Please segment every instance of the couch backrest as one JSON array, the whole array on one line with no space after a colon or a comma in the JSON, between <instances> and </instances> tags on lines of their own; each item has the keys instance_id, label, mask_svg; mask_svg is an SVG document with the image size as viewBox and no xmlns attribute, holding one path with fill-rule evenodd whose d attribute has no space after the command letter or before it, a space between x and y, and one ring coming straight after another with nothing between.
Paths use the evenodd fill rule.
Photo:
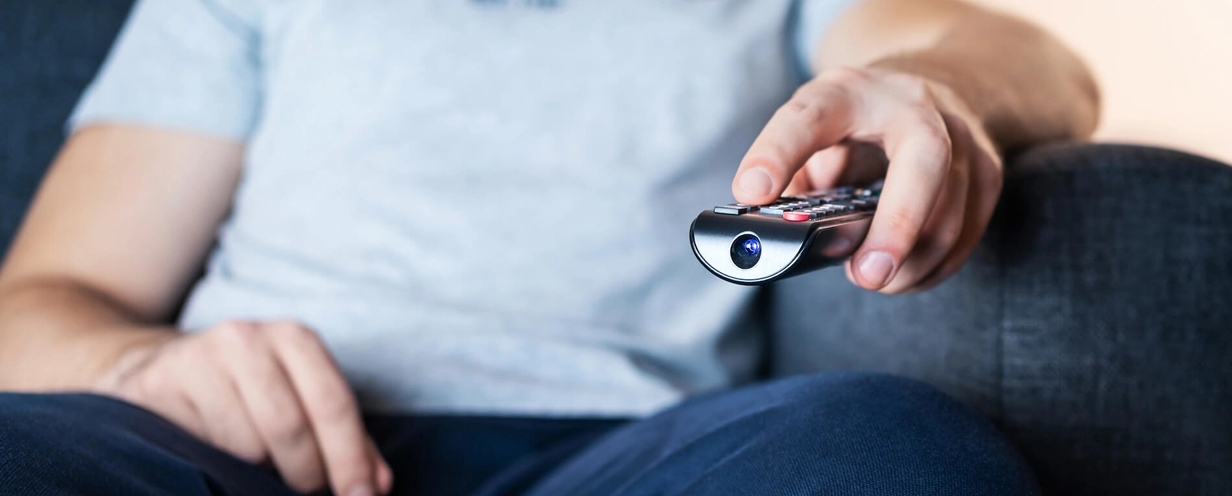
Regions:
<instances>
[{"instance_id":1,"label":"couch backrest","mask_svg":"<svg viewBox=\"0 0 1232 496\"><path fill-rule=\"evenodd\" d=\"M1232 494L1232 194L1232 167L1175 151L1124 145L1065 145L1039 148L1010 161L998 212L976 253L956 276L928 292L890 297L853 288L838 269L786 280L774 287L771 316L775 372L784 374L850 369L874 370L921 379L943 389L992 418L1022 450L1039 475L1046 494L1156 495L1161 494Z\"/></svg>"},{"instance_id":2,"label":"couch backrest","mask_svg":"<svg viewBox=\"0 0 1232 496\"><path fill-rule=\"evenodd\" d=\"M127 14L133 0L0 0L0 85L0 256L5 254L33 194L64 137L64 124L80 93L93 77Z\"/></svg>"}]
</instances>

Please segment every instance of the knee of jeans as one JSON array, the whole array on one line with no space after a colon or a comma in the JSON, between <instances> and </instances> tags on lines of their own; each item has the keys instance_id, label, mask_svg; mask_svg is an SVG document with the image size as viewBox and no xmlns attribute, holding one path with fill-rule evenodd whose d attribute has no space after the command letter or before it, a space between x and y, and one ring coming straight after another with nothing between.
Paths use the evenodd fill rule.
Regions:
<instances>
[{"instance_id":1,"label":"knee of jeans","mask_svg":"<svg viewBox=\"0 0 1232 496\"><path fill-rule=\"evenodd\" d=\"M851 372L808 376L789 380L781 394L781 412L786 422L799 424L803 435L826 435L815 428L821 425L851 433L909 432L914 436L933 437L948 443L957 441L988 442L1007 446L1003 437L990 422L934 387L916 380L877 373Z\"/></svg>"},{"instance_id":2,"label":"knee of jeans","mask_svg":"<svg viewBox=\"0 0 1232 496\"><path fill-rule=\"evenodd\" d=\"M864 405L885 408L910 408L916 411L923 408L948 410L952 409L963 410L962 405L934 387L921 381L882 373L864 372L844 372L803 376L788 381L788 401L798 406L821 405L840 402L847 405L858 406Z\"/></svg>"},{"instance_id":3,"label":"knee of jeans","mask_svg":"<svg viewBox=\"0 0 1232 496\"><path fill-rule=\"evenodd\" d=\"M776 437L804 457L838 453L840 458L826 458L831 463L847 463L856 468L879 464L893 464L904 473L924 474L936 480L960 481L965 494L1036 494L1033 475L1015 449L990 422L930 385L915 380L875 373L840 373L802 377L785 381L773 423L780 427Z\"/></svg>"}]
</instances>

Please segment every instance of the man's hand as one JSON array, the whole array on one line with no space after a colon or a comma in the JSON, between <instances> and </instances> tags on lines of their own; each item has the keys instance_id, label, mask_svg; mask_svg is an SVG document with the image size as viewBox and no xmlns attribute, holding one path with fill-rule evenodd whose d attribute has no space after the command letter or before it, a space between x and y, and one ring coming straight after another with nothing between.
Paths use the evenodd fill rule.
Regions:
<instances>
[{"instance_id":1,"label":"man's hand","mask_svg":"<svg viewBox=\"0 0 1232 496\"><path fill-rule=\"evenodd\" d=\"M732 187L736 199L744 204L768 204L781 195L836 186L842 178L870 178L885 170L885 182L879 206L864 242L847 263L848 278L863 288L892 294L925 289L940 282L958 270L977 245L995 208L1002 184L1002 163L985 129L972 110L945 85L915 75L884 69L841 68L828 71L806 84L771 118L740 164ZM884 156L866 154L868 144L883 148Z\"/></svg>"},{"instance_id":2,"label":"man's hand","mask_svg":"<svg viewBox=\"0 0 1232 496\"><path fill-rule=\"evenodd\" d=\"M352 393L325 347L313 331L293 322L265 323L229 322L198 334L184 335L128 352L100 381L97 390L156 412L189 432L252 464L271 462L291 487L302 492L319 490L328 485L338 496L369 496L390 491L393 474L366 433Z\"/></svg>"}]
</instances>

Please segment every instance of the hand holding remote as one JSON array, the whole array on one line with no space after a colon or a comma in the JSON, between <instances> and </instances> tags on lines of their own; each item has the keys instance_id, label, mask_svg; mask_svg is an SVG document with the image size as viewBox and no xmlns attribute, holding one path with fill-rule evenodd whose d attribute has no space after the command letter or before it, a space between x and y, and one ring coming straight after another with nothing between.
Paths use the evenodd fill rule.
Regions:
<instances>
[{"instance_id":1,"label":"hand holding remote","mask_svg":"<svg viewBox=\"0 0 1232 496\"><path fill-rule=\"evenodd\" d=\"M949 87L914 75L891 70L842 68L828 71L803 86L771 118L742 161L732 186L738 202L751 205L768 205L781 195L834 187L842 178L869 172L864 169L880 165L854 160L853 148L866 143L882 147L889 159L881 200L864 241L846 264L848 278L863 288L892 294L931 288L957 271L975 248L989 222L1001 190L1003 165L982 123Z\"/></svg>"}]
</instances>

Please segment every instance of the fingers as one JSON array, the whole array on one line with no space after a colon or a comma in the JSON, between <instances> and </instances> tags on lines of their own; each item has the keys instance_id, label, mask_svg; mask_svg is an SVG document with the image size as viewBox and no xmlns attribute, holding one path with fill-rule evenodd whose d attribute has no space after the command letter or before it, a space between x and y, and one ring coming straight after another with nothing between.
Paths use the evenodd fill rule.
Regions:
<instances>
[{"instance_id":1,"label":"fingers","mask_svg":"<svg viewBox=\"0 0 1232 496\"><path fill-rule=\"evenodd\" d=\"M368 437L369 457L377 466L377 470L375 478L378 492L381 494L387 494L392 490L393 478L393 473L391 468L372 440Z\"/></svg>"},{"instance_id":2,"label":"fingers","mask_svg":"<svg viewBox=\"0 0 1232 496\"><path fill-rule=\"evenodd\" d=\"M179 338L157 350L132 368L110 372L116 379L108 379L99 389L156 412L192 434L252 464L270 461L290 487L303 493L331 486L332 492L341 496L368 496L389 492L394 476L366 433L358 406L350 389L330 355L314 332L296 323L263 324L246 322L228 322L201 333Z\"/></svg>"},{"instance_id":3,"label":"fingers","mask_svg":"<svg viewBox=\"0 0 1232 496\"><path fill-rule=\"evenodd\" d=\"M965 125L955 119L944 119L952 141L952 159L947 180L918 240L894 277L881 291L888 294L897 294L915 288L920 282L931 274L952 251L964 229L968 198L970 166L968 159L975 146Z\"/></svg>"},{"instance_id":4,"label":"fingers","mask_svg":"<svg viewBox=\"0 0 1232 496\"><path fill-rule=\"evenodd\" d=\"M819 151L813 154L804 165L803 171L808 179L811 189L830 189L839 185L842 177L850 162L849 157L852 149L849 145L838 144Z\"/></svg>"},{"instance_id":5,"label":"fingers","mask_svg":"<svg viewBox=\"0 0 1232 496\"><path fill-rule=\"evenodd\" d=\"M179 366L186 370L177 376L186 378L185 393L200 416L210 421L204 423L204 438L210 440L220 448L254 465L265 461L267 454L265 447L234 382L230 376L222 374L204 374L199 372L205 367L212 367L214 363L222 363L215 348L210 351L216 356L208 356L203 359L201 353L179 359Z\"/></svg>"},{"instance_id":6,"label":"fingers","mask_svg":"<svg viewBox=\"0 0 1232 496\"><path fill-rule=\"evenodd\" d=\"M801 168L795 175L783 193L784 196L797 195L805 193L814 189L811 184L811 182L804 168Z\"/></svg>"},{"instance_id":7,"label":"fingers","mask_svg":"<svg viewBox=\"0 0 1232 496\"><path fill-rule=\"evenodd\" d=\"M866 239L852 259L852 274L857 284L866 289L879 290L888 285L915 245L940 195L950 171L951 159L951 142L938 112L922 106L919 112L898 114L887 127L884 136L885 145L890 161L879 205Z\"/></svg>"},{"instance_id":8,"label":"fingers","mask_svg":"<svg viewBox=\"0 0 1232 496\"><path fill-rule=\"evenodd\" d=\"M364 428L357 404L341 373L316 334L306 328L294 323L281 323L269 330L277 334L277 353L285 367L304 408L319 445L330 483L335 493L342 496L371 496L377 493L377 468L385 463L373 459L368 436Z\"/></svg>"},{"instance_id":9,"label":"fingers","mask_svg":"<svg viewBox=\"0 0 1232 496\"><path fill-rule=\"evenodd\" d=\"M753 205L768 204L779 197L808 158L818 151L832 146L848 136L852 127L853 109L852 100L843 87L823 82L814 82L802 86L791 99L775 113L747 152L738 169L732 187L733 194L738 202Z\"/></svg>"},{"instance_id":10,"label":"fingers","mask_svg":"<svg viewBox=\"0 0 1232 496\"><path fill-rule=\"evenodd\" d=\"M829 189L844 185L861 185L871 183L885 176L888 161L881 147L875 144L858 142L849 140L817 152L807 161L803 169L806 173L811 189Z\"/></svg>"},{"instance_id":11,"label":"fingers","mask_svg":"<svg viewBox=\"0 0 1232 496\"><path fill-rule=\"evenodd\" d=\"M325 467L315 435L290 379L275 356L272 343L264 336L258 325L245 323L230 323L218 329L219 338L226 341L225 347L234 357L224 362L230 368L241 397L268 452L271 460L287 484L298 491L307 492L322 488L327 480Z\"/></svg>"},{"instance_id":12,"label":"fingers","mask_svg":"<svg viewBox=\"0 0 1232 496\"><path fill-rule=\"evenodd\" d=\"M938 284L957 272L968 259L981 240L995 211L996 206L1002 187L1001 166L997 157L978 151L973 159L968 201L963 231L949 255L938 266L936 270L912 290L923 290Z\"/></svg>"}]
</instances>

